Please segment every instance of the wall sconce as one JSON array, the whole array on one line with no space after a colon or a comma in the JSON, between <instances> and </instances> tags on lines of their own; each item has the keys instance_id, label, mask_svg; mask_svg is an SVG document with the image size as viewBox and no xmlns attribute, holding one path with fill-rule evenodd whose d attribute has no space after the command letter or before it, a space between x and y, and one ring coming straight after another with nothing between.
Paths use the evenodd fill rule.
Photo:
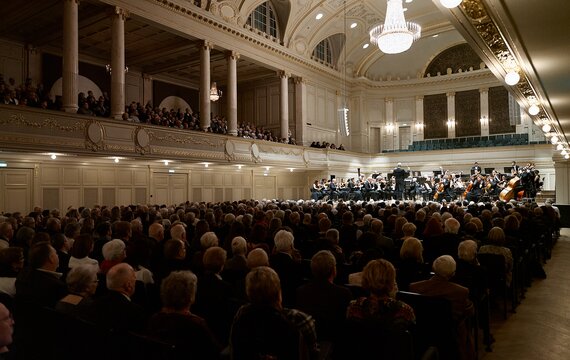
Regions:
<instances>
[{"instance_id":1,"label":"wall sconce","mask_svg":"<svg viewBox=\"0 0 570 360\"><path fill-rule=\"evenodd\" d=\"M386 128L388 132L393 132L394 128L394 125L391 123L390 123L386 125Z\"/></svg>"},{"instance_id":2,"label":"wall sconce","mask_svg":"<svg viewBox=\"0 0 570 360\"><path fill-rule=\"evenodd\" d=\"M490 120L487 116L483 116L480 118L480 122L482 126L488 126L488 125L490 121Z\"/></svg>"},{"instance_id":3,"label":"wall sconce","mask_svg":"<svg viewBox=\"0 0 570 360\"><path fill-rule=\"evenodd\" d=\"M212 82L211 84L210 93L210 100L214 102L220 99L222 95L222 91L217 88L217 86L216 82Z\"/></svg>"},{"instance_id":4,"label":"wall sconce","mask_svg":"<svg viewBox=\"0 0 570 360\"><path fill-rule=\"evenodd\" d=\"M455 120L451 119L450 118L447 122L448 129L450 127L456 126L455 125Z\"/></svg>"},{"instance_id":5,"label":"wall sconce","mask_svg":"<svg viewBox=\"0 0 570 360\"><path fill-rule=\"evenodd\" d=\"M533 116L537 115L540 111L540 109L538 105L534 104L530 106L528 110L528 113Z\"/></svg>"},{"instance_id":6,"label":"wall sconce","mask_svg":"<svg viewBox=\"0 0 570 360\"><path fill-rule=\"evenodd\" d=\"M415 123L415 126L417 130L419 130L423 128L424 126L424 124L420 122L416 122L418 123Z\"/></svg>"},{"instance_id":7,"label":"wall sconce","mask_svg":"<svg viewBox=\"0 0 570 360\"><path fill-rule=\"evenodd\" d=\"M515 70L510 70L505 76L505 81L507 85L513 86L517 84L520 80L520 76L518 72Z\"/></svg>"},{"instance_id":8,"label":"wall sconce","mask_svg":"<svg viewBox=\"0 0 570 360\"><path fill-rule=\"evenodd\" d=\"M552 128L550 124L549 123L545 123L542 127L542 131L545 133L549 133L550 132Z\"/></svg>"}]
</instances>

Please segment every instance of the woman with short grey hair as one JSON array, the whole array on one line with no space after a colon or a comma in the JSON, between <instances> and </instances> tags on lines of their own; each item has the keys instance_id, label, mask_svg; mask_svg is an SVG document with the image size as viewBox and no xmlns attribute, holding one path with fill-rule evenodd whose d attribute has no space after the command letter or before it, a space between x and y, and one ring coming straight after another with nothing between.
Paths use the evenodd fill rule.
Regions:
<instances>
[{"instance_id":1,"label":"woman with short grey hair","mask_svg":"<svg viewBox=\"0 0 570 360\"><path fill-rule=\"evenodd\" d=\"M68 287L69 293L56 304L55 309L63 313L74 314L76 313L79 305L84 306L91 302L91 297L95 294L98 285L97 268L90 265L83 264L72 268L67 275L66 282Z\"/></svg>"}]
</instances>

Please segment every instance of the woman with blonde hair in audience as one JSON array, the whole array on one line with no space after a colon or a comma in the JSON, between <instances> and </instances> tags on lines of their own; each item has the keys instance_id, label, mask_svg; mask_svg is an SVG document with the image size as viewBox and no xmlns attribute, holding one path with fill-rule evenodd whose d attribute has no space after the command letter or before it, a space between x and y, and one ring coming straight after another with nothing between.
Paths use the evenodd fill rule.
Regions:
<instances>
[{"instance_id":1,"label":"woman with blonde hair in audience","mask_svg":"<svg viewBox=\"0 0 570 360\"><path fill-rule=\"evenodd\" d=\"M389 262L383 259L377 259L369 262L364 268L362 275L362 287L369 292L369 296L361 297L351 301L347 310L347 319L351 320L370 320L390 326L392 329L405 330L409 330L415 322L415 315L413 310L410 306L403 302L395 299L398 288L396 281L396 271L393 265Z\"/></svg>"},{"instance_id":2,"label":"woman with blonde hair in audience","mask_svg":"<svg viewBox=\"0 0 570 360\"><path fill-rule=\"evenodd\" d=\"M397 277L398 288L404 291L408 291L409 285L411 283L429 278L430 270L429 264L425 264L423 258L423 247L421 241L414 237L407 237L404 241L400 250L400 259L396 266L398 270Z\"/></svg>"},{"instance_id":3,"label":"woman with blonde hair in audience","mask_svg":"<svg viewBox=\"0 0 570 360\"><path fill-rule=\"evenodd\" d=\"M505 247L505 243L506 239L503 229L497 227L493 227L489 232L487 238L487 244L480 247L479 252L481 254L494 254L503 256L505 260L505 268L506 274L505 274L507 285L511 286L510 285L512 280L513 260L512 252L509 248Z\"/></svg>"}]
</instances>

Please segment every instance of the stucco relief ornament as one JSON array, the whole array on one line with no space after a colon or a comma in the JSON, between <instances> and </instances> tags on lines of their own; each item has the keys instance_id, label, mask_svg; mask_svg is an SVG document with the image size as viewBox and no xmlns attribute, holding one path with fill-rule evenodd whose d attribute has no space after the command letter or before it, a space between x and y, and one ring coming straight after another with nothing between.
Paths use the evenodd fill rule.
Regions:
<instances>
[{"instance_id":1,"label":"stucco relief ornament","mask_svg":"<svg viewBox=\"0 0 570 360\"><path fill-rule=\"evenodd\" d=\"M251 152L253 161L257 163L262 161L260 155L259 146L258 148L257 144L252 144L251 147Z\"/></svg>"},{"instance_id":2,"label":"stucco relief ornament","mask_svg":"<svg viewBox=\"0 0 570 360\"><path fill-rule=\"evenodd\" d=\"M229 140L227 140L225 144L225 156L228 161L236 160L235 159L235 153L234 155L235 150L235 146L233 142Z\"/></svg>"},{"instance_id":3,"label":"stucco relief ornament","mask_svg":"<svg viewBox=\"0 0 570 360\"><path fill-rule=\"evenodd\" d=\"M96 121L91 121L86 128L86 139L85 144L86 148L95 151L103 150L105 147L103 140L103 129L100 123Z\"/></svg>"},{"instance_id":4,"label":"stucco relief ornament","mask_svg":"<svg viewBox=\"0 0 570 360\"><path fill-rule=\"evenodd\" d=\"M310 156L308 151L306 150L304 150L302 155L305 166L309 166L310 164Z\"/></svg>"},{"instance_id":5,"label":"stucco relief ornament","mask_svg":"<svg viewBox=\"0 0 570 360\"><path fill-rule=\"evenodd\" d=\"M142 128L143 127L138 127L135 131L135 146L136 152L141 154L143 155L150 152L150 136L146 129Z\"/></svg>"}]
</instances>

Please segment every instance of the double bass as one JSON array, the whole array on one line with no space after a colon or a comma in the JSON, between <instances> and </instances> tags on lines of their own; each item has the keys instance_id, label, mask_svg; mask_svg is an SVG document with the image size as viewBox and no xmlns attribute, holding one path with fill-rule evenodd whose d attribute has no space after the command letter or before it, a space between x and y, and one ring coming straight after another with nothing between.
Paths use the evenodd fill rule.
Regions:
<instances>
[{"instance_id":1,"label":"double bass","mask_svg":"<svg viewBox=\"0 0 570 360\"><path fill-rule=\"evenodd\" d=\"M515 190L520 184L520 179L518 176L514 176L507 184L505 188L500 192L499 196L499 200L507 202L514 198L515 194Z\"/></svg>"}]
</instances>

